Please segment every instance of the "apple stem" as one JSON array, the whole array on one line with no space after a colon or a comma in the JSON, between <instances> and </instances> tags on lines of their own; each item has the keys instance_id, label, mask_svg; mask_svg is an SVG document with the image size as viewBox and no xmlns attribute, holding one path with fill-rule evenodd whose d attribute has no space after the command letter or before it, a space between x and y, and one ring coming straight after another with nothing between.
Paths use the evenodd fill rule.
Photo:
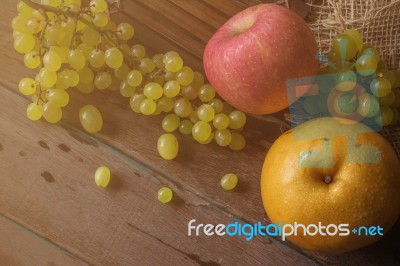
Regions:
<instances>
[{"instance_id":1,"label":"apple stem","mask_svg":"<svg viewBox=\"0 0 400 266\"><path fill-rule=\"evenodd\" d=\"M326 176L324 177L324 181L326 184L330 184L332 181L332 177L330 176Z\"/></svg>"}]
</instances>

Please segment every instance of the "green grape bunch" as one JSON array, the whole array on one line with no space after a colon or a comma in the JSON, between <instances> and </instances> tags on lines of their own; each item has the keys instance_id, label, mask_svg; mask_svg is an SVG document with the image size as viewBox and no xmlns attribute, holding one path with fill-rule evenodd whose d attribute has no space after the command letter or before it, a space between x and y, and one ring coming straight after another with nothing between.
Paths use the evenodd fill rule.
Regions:
<instances>
[{"instance_id":1,"label":"green grape bunch","mask_svg":"<svg viewBox=\"0 0 400 266\"><path fill-rule=\"evenodd\" d=\"M386 126L394 125L399 122L400 92L400 70L390 70L376 48L371 45L364 43L361 33L355 29L347 29L344 32L333 37L332 42L331 51L325 56L321 54L321 60L328 66L320 69L320 73L326 77L332 77L332 87L327 88L320 96L305 97L303 109L309 115L328 115L327 111L332 115L361 121L371 126L378 125L377 129ZM330 83L325 80L325 85Z\"/></svg>"},{"instance_id":2,"label":"green grape bunch","mask_svg":"<svg viewBox=\"0 0 400 266\"><path fill-rule=\"evenodd\" d=\"M203 75L185 64L179 53L172 51L151 56L146 53L146 49L143 45L130 43L135 33L134 27L128 23L117 23L113 21L110 12L110 4L105 0L92 0L85 6L78 0L23 0L17 3L18 14L11 22L13 33L15 50L24 55L23 60L26 67L37 71L36 76L22 78L18 85L21 94L31 97L32 101L27 107L26 114L30 120L36 121L42 118L50 123L57 123L63 118L62 108L68 105L70 100L69 89L75 89L84 94L89 94L96 90L112 90L119 89L121 96L129 99L129 104L133 112L145 115L153 115L166 114L162 122L162 128L169 134L160 136L157 147L161 157L169 160L177 156L179 143L172 133L176 131L184 135L191 135L198 143L205 144L214 141L217 145L229 147L233 150L241 150L245 147L246 141L241 132L246 122L246 116L243 112L236 110L217 96L213 87L205 79ZM99 132L103 126L102 114L95 106L89 105L81 108L79 112L79 119L83 128L90 133Z\"/></svg>"}]
</instances>

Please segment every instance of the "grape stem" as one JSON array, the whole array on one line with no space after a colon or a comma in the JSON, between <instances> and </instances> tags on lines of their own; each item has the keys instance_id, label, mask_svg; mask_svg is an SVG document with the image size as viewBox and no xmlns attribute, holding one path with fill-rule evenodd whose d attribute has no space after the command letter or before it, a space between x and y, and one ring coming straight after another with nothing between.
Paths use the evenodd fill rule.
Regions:
<instances>
[{"instance_id":1,"label":"grape stem","mask_svg":"<svg viewBox=\"0 0 400 266\"><path fill-rule=\"evenodd\" d=\"M95 30L99 32L104 33L104 31L99 28L91 23L80 15L80 12L75 12L58 8L45 5L33 2L30 0L22 0L24 3L34 9L39 10L43 10L48 12L52 12L59 15L63 15L71 17L77 17L79 21L80 21ZM106 34L102 34L108 39L106 40L114 46L119 46L116 44L111 40L110 40ZM48 15L44 12L46 16Z\"/></svg>"}]
</instances>

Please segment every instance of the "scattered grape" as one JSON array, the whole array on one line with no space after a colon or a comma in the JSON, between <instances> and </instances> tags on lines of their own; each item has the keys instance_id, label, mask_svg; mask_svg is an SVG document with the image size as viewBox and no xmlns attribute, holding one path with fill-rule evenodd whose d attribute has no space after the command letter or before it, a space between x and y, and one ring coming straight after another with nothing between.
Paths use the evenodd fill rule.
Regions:
<instances>
[{"instance_id":1,"label":"scattered grape","mask_svg":"<svg viewBox=\"0 0 400 266\"><path fill-rule=\"evenodd\" d=\"M200 86L199 93L199 97L202 102L210 102L214 98L216 93L215 92L214 88L209 84L206 84L201 87Z\"/></svg>"},{"instance_id":2,"label":"scattered grape","mask_svg":"<svg viewBox=\"0 0 400 266\"><path fill-rule=\"evenodd\" d=\"M243 112L239 111L234 111L229 114L230 122L229 127L233 129L239 129L243 127L245 125L246 121L246 116Z\"/></svg>"},{"instance_id":3,"label":"scattered grape","mask_svg":"<svg viewBox=\"0 0 400 266\"><path fill-rule=\"evenodd\" d=\"M94 84L96 88L100 90L104 90L110 87L112 83L112 77L109 73L105 72L101 72L97 74L94 80Z\"/></svg>"},{"instance_id":4,"label":"scattered grape","mask_svg":"<svg viewBox=\"0 0 400 266\"><path fill-rule=\"evenodd\" d=\"M140 103L140 107L139 107L142 114L146 115L150 115L154 113L156 111L157 105L155 101L151 99L145 99Z\"/></svg>"},{"instance_id":5,"label":"scattered grape","mask_svg":"<svg viewBox=\"0 0 400 266\"><path fill-rule=\"evenodd\" d=\"M182 118L186 118L190 116L190 115L193 111L193 109L192 105L189 100L188 100L184 98L179 98L175 103L174 110L177 115Z\"/></svg>"},{"instance_id":6,"label":"scattered grape","mask_svg":"<svg viewBox=\"0 0 400 266\"><path fill-rule=\"evenodd\" d=\"M165 204L171 201L173 197L173 193L171 189L167 187L162 187L158 192L157 196L159 201Z\"/></svg>"},{"instance_id":7,"label":"scattered grape","mask_svg":"<svg viewBox=\"0 0 400 266\"><path fill-rule=\"evenodd\" d=\"M81 108L80 107L79 116L80 122L82 126L86 131L90 133L94 133L98 132L102 129L103 125L103 121L102 116L100 112L95 106L91 105L87 105Z\"/></svg>"},{"instance_id":8,"label":"scattered grape","mask_svg":"<svg viewBox=\"0 0 400 266\"><path fill-rule=\"evenodd\" d=\"M216 130L215 133L214 138L216 143L220 146L228 146L230 143L232 139L232 135L230 131L227 129L223 129L219 130Z\"/></svg>"},{"instance_id":9,"label":"scattered grape","mask_svg":"<svg viewBox=\"0 0 400 266\"><path fill-rule=\"evenodd\" d=\"M151 82L147 84L146 84L143 90L144 95L148 98L154 100L160 99L163 94L163 87L157 83Z\"/></svg>"},{"instance_id":10,"label":"scattered grape","mask_svg":"<svg viewBox=\"0 0 400 266\"><path fill-rule=\"evenodd\" d=\"M230 121L229 117L225 114L224 113L220 113L216 115L215 116L213 120L213 125L216 129L221 130L226 129L229 125Z\"/></svg>"},{"instance_id":11,"label":"scattered grape","mask_svg":"<svg viewBox=\"0 0 400 266\"><path fill-rule=\"evenodd\" d=\"M52 105L56 107L66 107L69 102L69 95L65 90L57 89L50 89L47 95L48 102Z\"/></svg>"},{"instance_id":12,"label":"scattered grape","mask_svg":"<svg viewBox=\"0 0 400 266\"><path fill-rule=\"evenodd\" d=\"M237 175L230 173L223 176L220 183L223 189L227 190L231 190L235 188L236 187L238 182L238 178Z\"/></svg>"},{"instance_id":13,"label":"scattered grape","mask_svg":"<svg viewBox=\"0 0 400 266\"><path fill-rule=\"evenodd\" d=\"M94 177L96 185L103 188L107 187L110 181L111 177L110 169L109 168L105 166L98 167L95 173L95 177Z\"/></svg>"},{"instance_id":14,"label":"scattered grape","mask_svg":"<svg viewBox=\"0 0 400 266\"><path fill-rule=\"evenodd\" d=\"M178 155L179 149L179 145L178 141L175 136L170 133L168 133L160 136L158 140L157 147L160 156L166 160L170 160L174 159Z\"/></svg>"}]
</instances>

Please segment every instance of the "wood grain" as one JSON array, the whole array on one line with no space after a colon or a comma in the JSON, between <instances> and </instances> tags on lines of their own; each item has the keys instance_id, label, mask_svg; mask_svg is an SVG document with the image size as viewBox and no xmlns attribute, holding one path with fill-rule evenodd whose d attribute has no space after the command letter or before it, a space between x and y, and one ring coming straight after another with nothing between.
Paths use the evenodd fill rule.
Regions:
<instances>
[{"instance_id":1,"label":"wood grain","mask_svg":"<svg viewBox=\"0 0 400 266\"><path fill-rule=\"evenodd\" d=\"M243 238L191 237L186 236L186 224L192 217L203 223L227 223L236 220L251 222L261 221L268 222L261 203L259 189L260 168L269 145L288 127L283 121L271 116L259 118L250 117L244 133L249 143L243 152L235 152L213 145L199 145L189 137L177 134L181 147L181 152L177 159L171 162L162 160L156 152L157 137L163 133L160 125L161 117L147 117L133 113L129 107L128 100L111 91L96 92L87 97L71 89L71 104L65 109L63 122L58 125L49 125L44 122L33 123L26 120L24 112L28 101L16 93L16 86L20 78L33 74L22 66L22 57L12 50L12 38L9 23L15 14L15 1L5 0L0 15L0 84L0 124L0 175L4 180L0 190L0 214L47 239L64 250L90 264L116 265L139 264L209 265L254 264L309 264L315 262L325 264L340 264L349 263L363 265L367 263L382 264L392 264L399 263L400 232L398 224L391 233L376 245L351 253L334 256L307 252L308 259L303 252L289 244L261 238L246 242ZM152 52L178 51L189 65L198 70L202 69L202 51L209 35L233 13L242 8L261 1L174 0L168 1L123 0L124 11L114 16L117 21L131 21L135 27L135 41L144 44ZM79 108L88 103L96 105L102 111L105 124L104 131L95 135L88 135L82 131L77 116ZM95 187L92 176L96 168L104 163L111 167L113 178L110 189L104 190ZM229 193L222 191L218 184L220 177L229 171L239 174L240 182L237 190ZM176 196L171 205L161 205L155 198L157 190L164 185L172 187Z\"/></svg>"},{"instance_id":2,"label":"wood grain","mask_svg":"<svg viewBox=\"0 0 400 266\"><path fill-rule=\"evenodd\" d=\"M64 250L40 236L28 230L24 227L5 217L0 214L0 265L63 265L67 266L74 265L87 265L87 263Z\"/></svg>"}]
</instances>

